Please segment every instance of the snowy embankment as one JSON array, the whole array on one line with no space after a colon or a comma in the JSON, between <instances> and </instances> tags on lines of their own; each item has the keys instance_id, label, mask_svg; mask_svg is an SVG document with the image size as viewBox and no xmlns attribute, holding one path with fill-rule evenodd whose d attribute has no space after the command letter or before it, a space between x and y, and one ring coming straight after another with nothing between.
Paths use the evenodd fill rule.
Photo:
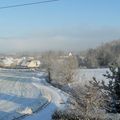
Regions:
<instances>
[{"instance_id":1,"label":"snowy embankment","mask_svg":"<svg viewBox=\"0 0 120 120\"><path fill-rule=\"evenodd\" d=\"M36 113L31 116L26 117L24 120L41 120L39 119L47 120L51 120L51 117L55 110L58 108L60 109L64 107L64 103L67 101L67 96L64 95L66 94L62 92L62 91L55 88L51 86L47 87L49 86L43 86L39 84L34 83L34 84L38 89L42 90L42 91L45 95L46 93L50 95L51 96L51 100L49 104L43 109L37 113Z\"/></svg>"},{"instance_id":2,"label":"snowy embankment","mask_svg":"<svg viewBox=\"0 0 120 120\"><path fill-rule=\"evenodd\" d=\"M56 88L53 87L45 81L45 79L44 72L40 72L34 71L36 72L31 71L17 70L10 70L0 69L0 120L12 120L16 118L19 118L27 114L27 117L26 117L22 119L29 120L35 120L39 119L50 120L53 113L57 108L61 108L65 105L63 103L67 101L67 97L65 97L65 93L64 93Z\"/></svg>"}]
</instances>

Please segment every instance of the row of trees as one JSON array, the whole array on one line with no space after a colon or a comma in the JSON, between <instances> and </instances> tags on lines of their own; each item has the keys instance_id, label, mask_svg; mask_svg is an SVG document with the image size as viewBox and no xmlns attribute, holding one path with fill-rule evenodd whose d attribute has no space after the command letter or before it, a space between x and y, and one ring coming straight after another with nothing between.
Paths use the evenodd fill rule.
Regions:
<instances>
[{"instance_id":1,"label":"row of trees","mask_svg":"<svg viewBox=\"0 0 120 120\"><path fill-rule=\"evenodd\" d=\"M109 43L104 44L100 46L95 49L90 49L86 51L82 54L82 57L80 53L80 55L72 56L74 59L75 65L77 62L77 66L81 67L83 66L89 68L107 67L112 63L117 62L119 65L120 63L120 40L116 41L113 41ZM70 59L70 64L73 64L71 60L72 59L66 58L66 61L63 61L65 63L62 63L63 58L62 60L62 57L60 61L60 56L65 56L65 53L63 52L58 52L48 51L50 52L46 52L42 54L42 60L43 60L42 62L44 65L52 70L51 67L52 69L54 65L52 64L57 64L57 66L60 64L64 64L64 65L68 63ZM65 60L65 58L63 59ZM58 60L59 58L59 62Z\"/></svg>"},{"instance_id":2,"label":"row of trees","mask_svg":"<svg viewBox=\"0 0 120 120\"><path fill-rule=\"evenodd\" d=\"M120 40L116 41L115 41L105 44L104 44L99 47L95 49L90 49L85 53L84 58L85 56L84 60L84 64L83 65L89 68L104 67L108 67L109 65L110 64L116 61L120 64L120 52L119 54L120 50Z\"/></svg>"}]
</instances>

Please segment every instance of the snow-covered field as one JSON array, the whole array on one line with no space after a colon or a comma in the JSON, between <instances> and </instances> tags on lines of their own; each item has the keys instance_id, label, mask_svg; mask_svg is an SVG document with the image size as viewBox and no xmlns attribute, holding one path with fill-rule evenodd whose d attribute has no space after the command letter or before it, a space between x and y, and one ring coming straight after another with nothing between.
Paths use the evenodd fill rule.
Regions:
<instances>
[{"instance_id":1,"label":"snow-covered field","mask_svg":"<svg viewBox=\"0 0 120 120\"><path fill-rule=\"evenodd\" d=\"M41 106L47 102L47 99L44 97L42 92L31 83L34 82L35 82L38 76L39 75L35 73L37 72L28 72L16 70L10 70L0 69L0 120L10 120L14 118L19 117L22 115L26 114L30 114L35 111Z\"/></svg>"},{"instance_id":2,"label":"snow-covered field","mask_svg":"<svg viewBox=\"0 0 120 120\"><path fill-rule=\"evenodd\" d=\"M84 85L89 83L89 80L90 82L93 78L94 77L95 77L97 81L101 81L104 80L106 84L108 81L108 80L102 75L107 73L105 72L110 70L106 68L103 69L81 69L77 70L74 77L76 81L75 84L79 82L83 87Z\"/></svg>"},{"instance_id":3,"label":"snow-covered field","mask_svg":"<svg viewBox=\"0 0 120 120\"><path fill-rule=\"evenodd\" d=\"M52 86L45 81L45 73L43 72L34 71L30 71L14 69L15 70L0 69L0 120L13 120L13 119L21 116L27 114L27 115L26 117L21 118L24 120L41 120L39 119L46 120L51 120L51 117L54 111L58 108L63 108L65 104L63 104L67 102L68 95L62 91ZM79 69L81 70L77 70L75 77L77 81L77 82L81 83L81 85L88 83L88 81L92 79L93 76L97 78L97 80L105 80L105 77L104 79L103 74L105 74L108 69ZM29 117L28 114L32 114L33 115L29 115ZM34 112L36 113L31 113Z\"/></svg>"},{"instance_id":4,"label":"snow-covered field","mask_svg":"<svg viewBox=\"0 0 120 120\"><path fill-rule=\"evenodd\" d=\"M67 96L66 98L65 93L58 89L53 87L45 81L45 77L44 72L32 71L21 70L13 69L15 70L0 69L0 120L12 120L21 116L22 116L26 114L30 116L23 117L25 118L22 119L29 120L38 120L42 119L45 120L50 120L53 113L57 108L61 108L65 105L60 103L67 101ZM37 112L33 114L33 112L34 112L37 111ZM28 114L32 114L33 115L30 115Z\"/></svg>"}]
</instances>

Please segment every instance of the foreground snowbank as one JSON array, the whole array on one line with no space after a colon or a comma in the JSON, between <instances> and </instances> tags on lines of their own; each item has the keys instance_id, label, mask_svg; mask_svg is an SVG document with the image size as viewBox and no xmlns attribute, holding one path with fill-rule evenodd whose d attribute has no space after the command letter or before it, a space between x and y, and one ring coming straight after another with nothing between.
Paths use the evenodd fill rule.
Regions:
<instances>
[{"instance_id":1,"label":"foreground snowbank","mask_svg":"<svg viewBox=\"0 0 120 120\"><path fill-rule=\"evenodd\" d=\"M50 120L52 115L55 110L59 108L59 109L64 107L64 103L67 101L67 97L65 94L65 93L58 89L53 87L49 84L46 82L44 72L35 71L19 70L12 70L0 69L0 120L14 120L12 119L18 118L26 120L39 120L41 119L46 120Z\"/></svg>"},{"instance_id":2,"label":"foreground snowbank","mask_svg":"<svg viewBox=\"0 0 120 120\"><path fill-rule=\"evenodd\" d=\"M53 114L55 110L59 109L63 109L64 108L66 103L67 103L68 95L62 91L52 86L45 81L44 82L43 81L41 85L41 82L37 83L33 83L34 87L35 86L42 91L42 92L45 96L49 96L48 98L52 99L48 102L50 103L42 109L37 113L36 113L31 116L26 117L24 120L41 120L39 119L47 120L51 120L52 114Z\"/></svg>"}]
</instances>

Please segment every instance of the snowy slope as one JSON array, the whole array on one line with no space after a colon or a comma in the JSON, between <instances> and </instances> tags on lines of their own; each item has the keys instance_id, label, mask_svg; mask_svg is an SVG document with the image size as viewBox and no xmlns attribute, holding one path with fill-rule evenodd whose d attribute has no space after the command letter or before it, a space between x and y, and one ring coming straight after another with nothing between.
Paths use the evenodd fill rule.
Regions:
<instances>
[{"instance_id":1,"label":"snowy slope","mask_svg":"<svg viewBox=\"0 0 120 120\"><path fill-rule=\"evenodd\" d=\"M24 120L41 120L39 119L44 120L51 120L51 117L55 110L59 108L59 109L63 109L67 101L68 97L68 95L62 91L56 88L55 88L49 84L45 81L44 80L42 81L38 81L38 83L34 83L33 81L33 85L35 86L42 91L42 93L50 99L50 103L42 109L37 113L36 113L31 116L26 117Z\"/></svg>"},{"instance_id":2,"label":"snowy slope","mask_svg":"<svg viewBox=\"0 0 120 120\"><path fill-rule=\"evenodd\" d=\"M14 118L21 117L19 116L24 115L28 110L31 115L28 115L22 119L27 120L41 120L39 119L46 120L50 120L53 113L58 107L59 109L64 107L64 103L66 102L68 97L65 94L65 93L58 89L53 87L49 84L46 82L44 74L46 73L42 72L33 71L17 70L12 70L0 69L0 120L11 120ZM32 114L31 111L31 110L36 111L38 111L36 113ZM39 107L42 106L42 108Z\"/></svg>"},{"instance_id":3,"label":"snowy slope","mask_svg":"<svg viewBox=\"0 0 120 120\"><path fill-rule=\"evenodd\" d=\"M12 70L0 69L0 120L12 120L13 118L21 116L21 114L25 114L26 110L33 110L38 112L35 113L26 117L22 119L25 120L51 120L51 117L54 111L58 108L60 109L64 108L65 104L67 101L68 95L62 91L52 86L45 81L45 79L44 72L31 71L21 70ZM87 83L88 83L88 81L92 79L93 76L97 78L99 80L106 80L103 76L103 74L105 74L107 69L79 69L81 70L77 70L75 77L76 79L76 83L79 82L83 85ZM37 111L41 105L43 107Z\"/></svg>"},{"instance_id":4,"label":"snowy slope","mask_svg":"<svg viewBox=\"0 0 120 120\"><path fill-rule=\"evenodd\" d=\"M47 100L47 99L43 97L42 92L32 84L32 81L35 81L34 77L36 77L36 73L32 72L24 72L16 70L17 71L11 70L2 70L1 68L0 73L0 120L11 120L13 118L21 116L21 114L24 114L24 112L22 112L26 110L26 108L32 109L32 111L34 111L39 107L37 106L42 106Z\"/></svg>"},{"instance_id":5,"label":"snowy slope","mask_svg":"<svg viewBox=\"0 0 120 120\"><path fill-rule=\"evenodd\" d=\"M49 104L43 109L37 113L36 113L31 116L25 118L24 120L41 120L39 119L44 120L51 120L51 117L55 110L58 108L60 109L60 108L64 107L63 101L64 102L68 101L67 100L67 97L64 96L65 94L58 90L52 87L44 86L42 86L38 84L34 84L37 88L42 89L45 93L46 95L46 93L50 95L51 96L51 100Z\"/></svg>"}]
</instances>

